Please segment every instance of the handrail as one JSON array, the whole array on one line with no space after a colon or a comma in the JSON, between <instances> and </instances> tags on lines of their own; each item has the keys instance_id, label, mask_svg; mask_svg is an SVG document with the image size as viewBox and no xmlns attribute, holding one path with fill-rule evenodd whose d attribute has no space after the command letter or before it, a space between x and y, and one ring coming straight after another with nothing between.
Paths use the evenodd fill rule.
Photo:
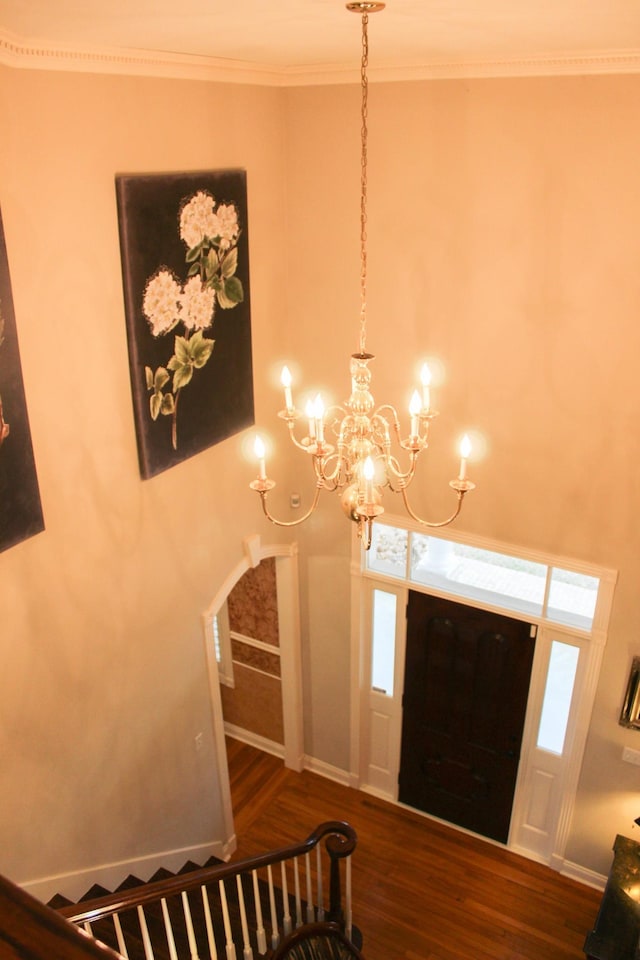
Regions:
<instances>
[{"instance_id":1,"label":"handrail","mask_svg":"<svg viewBox=\"0 0 640 960\"><path fill-rule=\"evenodd\" d=\"M6 878L0 875L0 957L8 956L17 960L34 960L39 957L43 960L121 960L120 955L90 937L81 929L61 917L58 912L46 906Z\"/></svg>"},{"instance_id":2,"label":"handrail","mask_svg":"<svg viewBox=\"0 0 640 960\"><path fill-rule=\"evenodd\" d=\"M252 857L200 869L118 892L107 896L62 908L57 911L61 916L76 923L90 922L134 907L147 905L183 892L198 888L209 883L254 870L302 855L312 850L326 837L325 847L332 863L349 856L354 850L357 842L357 836L353 826L343 821L326 821L320 825L301 843ZM332 911L335 904L340 902L340 891L334 889L329 893ZM336 871L331 870L331 886L335 887Z\"/></svg>"}]
</instances>

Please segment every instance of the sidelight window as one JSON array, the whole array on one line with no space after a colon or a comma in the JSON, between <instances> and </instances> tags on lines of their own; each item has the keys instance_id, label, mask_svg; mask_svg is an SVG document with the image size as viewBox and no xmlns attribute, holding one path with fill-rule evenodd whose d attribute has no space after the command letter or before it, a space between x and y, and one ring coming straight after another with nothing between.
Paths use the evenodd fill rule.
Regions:
<instances>
[{"instance_id":1,"label":"sidelight window","mask_svg":"<svg viewBox=\"0 0 640 960\"><path fill-rule=\"evenodd\" d=\"M580 651L579 647L569 643L553 640L551 644L551 649L537 740L537 747L560 756L563 752Z\"/></svg>"},{"instance_id":2,"label":"sidelight window","mask_svg":"<svg viewBox=\"0 0 640 960\"><path fill-rule=\"evenodd\" d=\"M393 696L394 686L394 674L397 598L395 594L378 589L373 589L373 596L371 686L373 691Z\"/></svg>"}]
</instances>

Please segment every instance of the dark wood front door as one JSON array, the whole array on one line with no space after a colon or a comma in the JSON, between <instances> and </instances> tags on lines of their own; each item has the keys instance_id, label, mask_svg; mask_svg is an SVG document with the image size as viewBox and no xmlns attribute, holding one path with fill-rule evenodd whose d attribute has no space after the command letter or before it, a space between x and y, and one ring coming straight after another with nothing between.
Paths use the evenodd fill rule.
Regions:
<instances>
[{"instance_id":1,"label":"dark wood front door","mask_svg":"<svg viewBox=\"0 0 640 960\"><path fill-rule=\"evenodd\" d=\"M407 615L407 635L399 791L399 801L498 841L507 843L535 642L530 624L417 592L410 591Z\"/></svg>"}]
</instances>

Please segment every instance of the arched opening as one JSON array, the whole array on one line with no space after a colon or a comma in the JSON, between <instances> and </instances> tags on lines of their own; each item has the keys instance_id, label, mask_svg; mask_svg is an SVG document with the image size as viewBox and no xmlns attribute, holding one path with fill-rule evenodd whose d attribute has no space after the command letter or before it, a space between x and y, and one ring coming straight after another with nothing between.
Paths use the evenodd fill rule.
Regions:
<instances>
[{"instance_id":1,"label":"arched opening","mask_svg":"<svg viewBox=\"0 0 640 960\"><path fill-rule=\"evenodd\" d=\"M262 545L259 535L254 535L243 540L244 557L226 577L203 615L203 625L209 681L213 728L226 839L225 850L230 854L235 848L235 837L225 738L225 728L220 687L220 674L216 650L214 627L216 617L234 587L248 570L257 567L263 559L275 558L279 636L284 749L284 763L289 769L302 770L304 757L302 703L302 680L299 615L298 557L297 544Z\"/></svg>"}]
</instances>

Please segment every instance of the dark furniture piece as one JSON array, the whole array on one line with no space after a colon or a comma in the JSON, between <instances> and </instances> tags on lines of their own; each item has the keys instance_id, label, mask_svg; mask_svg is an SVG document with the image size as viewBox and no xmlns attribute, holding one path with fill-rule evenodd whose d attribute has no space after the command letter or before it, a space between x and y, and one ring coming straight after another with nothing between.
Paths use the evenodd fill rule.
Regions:
<instances>
[{"instance_id":1,"label":"dark furniture piece","mask_svg":"<svg viewBox=\"0 0 640 960\"><path fill-rule=\"evenodd\" d=\"M614 844L614 858L594 929L585 940L584 951L590 960L640 960L640 843L618 834Z\"/></svg>"}]
</instances>

